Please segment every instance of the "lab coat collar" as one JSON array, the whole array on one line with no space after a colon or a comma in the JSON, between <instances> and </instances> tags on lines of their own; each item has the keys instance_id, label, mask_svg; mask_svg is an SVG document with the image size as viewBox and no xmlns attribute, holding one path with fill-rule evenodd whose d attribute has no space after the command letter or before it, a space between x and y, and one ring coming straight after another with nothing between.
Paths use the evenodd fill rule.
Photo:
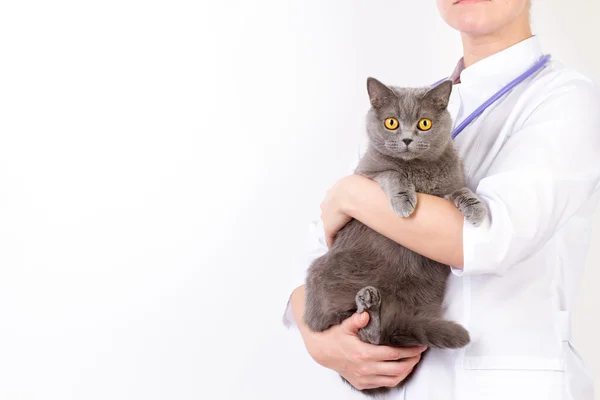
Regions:
<instances>
[{"instance_id":1,"label":"lab coat collar","mask_svg":"<svg viewBox=\"0 0 600 400\"><path fill-rule=\"evenodd\" d=\"M541 45L537 36L533 36L506 49L477 62L464 69L464 58L459 60L451 77L454 83L459 83L463 86L476 86L480 89L499 89L510 82L529 68L544 55Z\"/></svg>"}]
</instances>

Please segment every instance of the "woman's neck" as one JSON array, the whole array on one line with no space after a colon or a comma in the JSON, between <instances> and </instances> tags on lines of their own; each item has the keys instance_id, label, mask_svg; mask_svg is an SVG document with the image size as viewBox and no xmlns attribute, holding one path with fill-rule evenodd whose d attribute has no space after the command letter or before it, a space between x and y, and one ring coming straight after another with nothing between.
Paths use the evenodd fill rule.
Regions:
<instances>
[{"instance_id":1,"label":"woman's neck","mask_svg":"<svg viewBox=\"0 0 600 400\"><path fill-rule=\"evenodd\" d=\"M529 14L527 10L512 23L495 32L485 35L474 35L466 33L461 34L463 46L464 67L466 68L471 65L483 59L501 51L531 37L532 35L529 19Z\"/></svg>"}]
</instances>

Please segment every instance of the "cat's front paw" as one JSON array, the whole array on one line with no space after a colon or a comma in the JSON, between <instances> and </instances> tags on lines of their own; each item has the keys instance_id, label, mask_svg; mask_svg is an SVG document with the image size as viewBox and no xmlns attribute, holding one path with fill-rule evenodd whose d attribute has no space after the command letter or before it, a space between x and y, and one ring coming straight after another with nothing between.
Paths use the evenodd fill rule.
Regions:
<instances>
[{"instance_id":1,"label":"cat's front paw","mask_svg":"<svg viewBox=\"0 0 600 400\"><path fill-rule=\"evenodd\" d=\"M487 210L484 204L477 198L477 202L464 208L462 211L467 221L476 227L480 226L487 214Z\"/></svg>"},{"instance_id":2,"label":"cat's front paw","mask_svg":"<svg viewBox=\"0 0 600 400\"><path fill-rule=\"evenodd\" d=\"M415 209L417 204L417 198L416 191L412 189L408 189L406 190L402 190L400 191L390 198L390 205L394 213L399 216L403 217L407 217L411 215Z\"/></svg>"},{"instance_id":3,"label":"cat's front paw","mask_svg":"<svg viewBox=\"0 0 600 400\"><path fill-rule=\"evenodd\" d=\"M474 226L476 227L480 225L487 215L487 209L482 201L468 188L462 188L445 197L452 201L455 205L463 214L466 220Z\"/></svg>"}]
</instances>

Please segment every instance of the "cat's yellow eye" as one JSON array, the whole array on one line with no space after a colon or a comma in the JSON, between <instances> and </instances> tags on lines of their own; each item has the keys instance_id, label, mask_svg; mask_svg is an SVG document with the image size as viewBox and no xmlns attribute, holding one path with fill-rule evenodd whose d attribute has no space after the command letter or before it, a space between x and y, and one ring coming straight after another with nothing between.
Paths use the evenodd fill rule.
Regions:
<instances>
[{"instance_id":1,"label":"cat's yellow eye","mask_svg":"<svg viewBox=\"0 0 600 400\"><path fill-rule=\"evenodd\" d=\"M385 127L390 130L395 130L399 127L399 123L397 119L392 117L385 119Z\"/></svg>"},{"instance_id":2,"label":"cat's yellow eye","mask_svg":"<svg viewBox=\"0 0 600 400\"><path fill-rule=\"evenodd\" d=\"M430 119L426 118L423 118L419 120L418 125L418 129L422 131L426 131L430 130L432 126L432 122Z\"/></svg>"}]
</instances>

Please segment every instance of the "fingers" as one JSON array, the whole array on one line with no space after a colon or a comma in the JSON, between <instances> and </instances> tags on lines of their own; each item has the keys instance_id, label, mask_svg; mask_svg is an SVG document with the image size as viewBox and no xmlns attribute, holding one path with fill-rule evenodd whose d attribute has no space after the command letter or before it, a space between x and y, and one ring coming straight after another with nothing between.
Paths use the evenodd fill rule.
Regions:
<instances>
[{"instance_id":1,"label":"fingers","mask_svg":"<svg viewBox=\"0 0 600 400\"><path fill-rule=\"evenodd\" d=\"M401 359L410 358L417 356L428 348L425 346L409 348L399 348L384 346L366 345L370 347L366 350L369 352L368 356L368 360L375 361L396 361Z\"/></svg>"},{"instance_id":2,"label":"fingers","mask_svg":"<svg viewBox=\"0 0 600 400\"><path fill-rule=\"evenodd\" d=\"M365 363L358 367L352 375L353 378L358 379L367 380L377 376L390 377L397 377L404 378L413 370L415 366L420 360L420 354L404 361L378 362Z\"/></svg>"},{"instance_id":3,"label":"fingers","mask_svg":"<svg viewBox=\"0 0 600 400\"><path fill-rule=\"evenodd\" d=\"M331 248L333 244L333 242L335 238L335 233L333 234L327 230L327 229L324 225L325 233L325 237L326 243L328 248ZM324 222L323 218L322 213L321 216L321 218Z\"/></svg>"},{"instance_id":4,"label":"fingers","mask_svg":"<svg viewBox=\"0 0 600 400\"><path fill-rule=\"evenodd\" d=\"M331 248L333 244L334 239L334 235L333 235L329 232L327 230L325 226L325 221L323 217L324 215L325 205L323 201L320 205L321 212L320 217L320 218L323 222L323 223L325 230L325 237L326 243L328 248Z\"/></svg>"},{"instance_id":5,"label":"fingers","mask_svg":"<svg viewBox=\"0 0 600 400\"><path fill-rule=\"evenodd\" d=\"M365 389L370 389L382 387L394 387L404 380L406 376L391 377L389 376L373 376L369 381L369 382L365 384Z\"/></svg>"},{"instance_id":6,"label":"fingers","mask_svg":"<svg viewBox=\"0 0 600 400\"><path fill-rule=\"evenodd\" d=\"M325 236L326 244L328 248L331 248L334 238L329 232L325 231ZM320 218L323 222L324 223L323 215L324 209L324 202L322 202L320 206L321 211Z\"/></svg>"},{"instance_id":7,"label":"fingers","mask_svg":"<svg viewBox=\"0 0 600 400\"><path fill-rule=\"evenodd\" d=\"M410 374L420 359L420 354L405 361L381 362L362 367L351 379L346 378L354 387L360 390L370 389L382 387L396 387Z\"/></svg>"},{"instance_id":8,"label":"fingers","mask_svg":"<svg viewBox=\"0 0 600 400\"><path fill-rule=\"evenodd\" d=\"M394 377L398 376L403 377L407 376L414 367L420 360L421 356L420 354L402 361L380 362L373 363L372 368L373 375L378 375L383 376Z\"/></svg>"},{"instance_id":9,"label":"fingers","mask_svg":"<svg viewBox=\"0 0 600 400\"><path fill-rule=\"evenodd\" d=\"M369 319L369 315L366 311L362 313L356 313L342 322L341 326L346 332L351 333L358 336L358 329L365 327L368 323Z\"/></svg>"},{"instance_id":10,"label":"fingers","mask_svg":"<svg viewBox=\"0 0 600 400\"><path fill-rule=\"evenodd\" d=\"M370 316L367 312L360 313L356 313L342 322L341 327L345 332L356 336L356 344L353 344L355 362L376 361L376 362L385 361L395 361L414 357L420 354L428 348L424 346L409 348L398 348L380 345L374 345L360 341L358 334L359 329L364 327L368 324Z\"/></svg>"},{"instance_id":11,"label":"fingers","mask_svg":"<svg viewBox=\"0 0 600 400\"><path fill-rule=\"evenodd\" d=\"M350 384L359 390L371 389L383 387L395 387L407 377L405 376L392 377L386 376L370 376L370 377L350 379L346 378Z\"/></svg>"}]
</instances>

